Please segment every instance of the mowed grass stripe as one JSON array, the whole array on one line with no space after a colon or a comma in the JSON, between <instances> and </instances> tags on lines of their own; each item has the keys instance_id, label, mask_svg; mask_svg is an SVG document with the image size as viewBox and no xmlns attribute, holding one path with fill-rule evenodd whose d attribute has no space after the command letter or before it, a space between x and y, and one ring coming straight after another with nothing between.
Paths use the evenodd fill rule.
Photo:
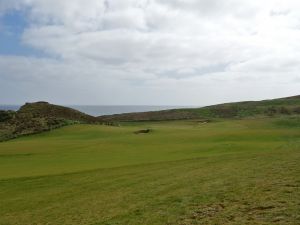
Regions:
<instances>
[{"instance_id":1,"label":"mowed grass stripe","mask_svg":"<svg viewBox=\"0 0 300 225\"><path fill-rule=\"evenodd\" d=\"M269 224L275 217L281 218L281 222L297 222L297 208L299 211L299 193L296 188L300 186L300 180L295 179L300 172L298 164L300 157L299 151L295 149L287 150L283 148L273 152L269 151L251 154L226 155L164 163L109 169L104 169L79 173L35 178L23 178L5 181L1 181L1 198L4 203L0 209L2 213L2 224L168 224L182 224L182 221L205 221L210 225L222 221L231 224L233 216L237 224L248 220L254 224ZM262 209L258 218L252 213L258 209ZM207 218L201 218L208 212ZM271 210L263 210L265 206ZM211 208L215 209L210 212ZM218 208L222 205L222 209Z\"/></svg>"}]
</instances>

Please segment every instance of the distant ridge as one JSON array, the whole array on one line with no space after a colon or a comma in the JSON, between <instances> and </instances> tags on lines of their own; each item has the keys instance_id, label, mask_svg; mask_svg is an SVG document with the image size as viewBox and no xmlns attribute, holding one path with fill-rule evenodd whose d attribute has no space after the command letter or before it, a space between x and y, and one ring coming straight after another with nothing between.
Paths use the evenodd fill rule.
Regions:
<instances>
[{"instance_id":1,"label":"distant ridge","mask_svg":"<svg viewBox=\"0 0 300 225\"><path fill-rule=\"evenodd\" d=\"M193 108L177 109L157 111L150 112L136 113L132 113L120 114L108 116L103 116L97 117L101 120L106 121L155 121L166 120L187 119L210 118L240 118L254 116L273 116L285 114L285 115L296 114L300 114L300 95L290 97L259 101L249 101L233 103L227 103L221 104L198 108Z\"/></svg>"}]
</instances>

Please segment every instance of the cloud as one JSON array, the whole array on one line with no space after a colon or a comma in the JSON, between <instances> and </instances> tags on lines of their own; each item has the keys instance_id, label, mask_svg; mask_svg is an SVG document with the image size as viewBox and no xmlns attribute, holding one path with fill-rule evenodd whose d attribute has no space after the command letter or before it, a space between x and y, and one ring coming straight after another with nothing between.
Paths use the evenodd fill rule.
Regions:
<instances>
[{"instance_id":1,"label":"cloud","mask_svg":"<svg viewBox=\"0 0 300 225\"><path fill-rule=\"evenodd\" d=\"M81 102L122 104L207 104L229 100L249 99L296 94L299 89L297 71L299 71L300 5L297 0L278 1L198 0L77 0L0 0L0 15L13 10L22 11L26 17L28 24L20 38L22 44L45 53L49 57L9 57L3 55L0 59L0 82L13 84L26 90L29 82L34 86L51 87L60 87L56 93L81 93L76 99ZM55 101L72 102L71 94L61 98L50 92L43 96ZM31 90L32 94L24 97L41 96L40 90L35 92ZM101 95L109 96L109 100L102 97L94 98ZM75 90L86 90L82 86L88 87L85 93ZM5 90L5 95L9 96L10 90ZM283 84L285 89L278 91L272 90L282 88ZM67 83L63 89L60 84ZM256 89L255 93L248 90Z\"/></svg>"}]
</instances>

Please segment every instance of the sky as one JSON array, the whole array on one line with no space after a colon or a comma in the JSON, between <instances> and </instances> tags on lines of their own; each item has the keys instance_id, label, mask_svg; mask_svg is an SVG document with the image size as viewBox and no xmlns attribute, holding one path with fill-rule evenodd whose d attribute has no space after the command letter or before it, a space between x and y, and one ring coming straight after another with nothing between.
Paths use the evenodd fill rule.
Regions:
<instances>
[{"instance_id":1,"label":"sky","mask_svg":"<svg viewBox=\"0 0 300 225\"><path fill-rule=\"evenodd\" d=\"M296 0L122 0L0 0L0 104L19 104L42 100L57 104L110 105L207 105L225 102L268 99L296 95L300 95L300 1Z\"/></svg>"}]
</instances>

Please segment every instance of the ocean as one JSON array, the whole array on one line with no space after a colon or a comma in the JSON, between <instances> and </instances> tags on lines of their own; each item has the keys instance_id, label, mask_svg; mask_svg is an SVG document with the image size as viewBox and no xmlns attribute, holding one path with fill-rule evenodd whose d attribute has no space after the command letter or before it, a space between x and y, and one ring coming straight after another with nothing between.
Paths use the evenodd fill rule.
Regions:
<instances>
[{"instance_id":1,"label":"ocean","mask_svg":"<svg viewBox=\"0 0 300 225\"><path fill-rule=\"evenodd\" d=\"M190 108L189 106L150 106L144 105L146 106L126 105L109 105L111 106L105 105L95 105L91 106L85 105L70 105L66 107L68 107L79 110L80 111L93 116L109 115L125 113L136 112L141 112L154 111L170 109L181 108L185 108L189 107ZM21 107L18 105L0 105L0 110L12 110L16 111Z\"/></svg>"},{"instance_id":2,"label":"ocean","mask_svg":"<svg viewBox=\"0 0 300 225\"><path fill-rule=\"evenodd\" d=\"M18 105L0 105L0 110L11 110L15 111L19 109L21 107Z\"/></svg>"}]
</instances>

